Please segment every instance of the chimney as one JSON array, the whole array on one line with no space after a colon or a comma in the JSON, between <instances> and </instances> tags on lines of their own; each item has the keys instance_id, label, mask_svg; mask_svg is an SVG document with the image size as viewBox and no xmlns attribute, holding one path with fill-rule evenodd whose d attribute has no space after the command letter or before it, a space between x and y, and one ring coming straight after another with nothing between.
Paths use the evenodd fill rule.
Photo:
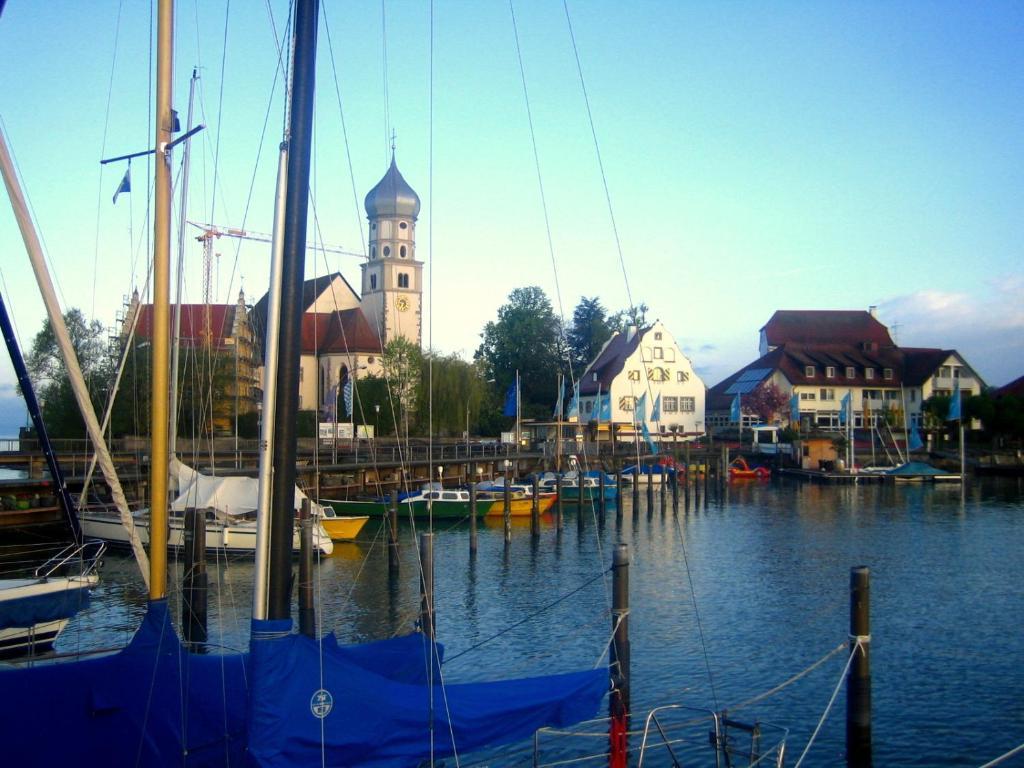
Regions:
<instances>
[{"instance_id":1,"label":"chimney","mask_svg":"<svg viewBox=\"0 0 1024 768\"><path fill-rule=\"evenodd\" d=\"M869 313L871 317L875 318L876 317L877 307L876 305L870 305L868 308L868 313Z\"/></svg>"},{"instance_id":2,"label":"chimney","mask_svg":"<svg viewBox=\"0 0 1024 768\"><path fill-rule=\"evenodd\" d=\"M627 329L627 334L626 339L627 343L631 341L636 335L638 330L636 325L630 325Z\"/></svg>"}]
</instances>

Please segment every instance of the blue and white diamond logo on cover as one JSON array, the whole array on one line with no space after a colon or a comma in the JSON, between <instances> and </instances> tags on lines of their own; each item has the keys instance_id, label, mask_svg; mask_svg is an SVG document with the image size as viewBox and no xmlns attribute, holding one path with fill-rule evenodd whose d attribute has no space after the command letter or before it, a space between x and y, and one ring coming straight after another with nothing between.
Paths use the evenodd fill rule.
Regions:
<instances>
[{"instance_id":1,"label":"blue and white diamond logo on cover","mask_svg":"<svg viewBox=\"0 0 1024 768\"><path fill-rule=\"evenodd\" d=\"M310 702L310 708L313 715L319 719L325 718L333 709L333 698L329 691L325 689L319 689L313 695Z\"/></svg>"}]
</instances>

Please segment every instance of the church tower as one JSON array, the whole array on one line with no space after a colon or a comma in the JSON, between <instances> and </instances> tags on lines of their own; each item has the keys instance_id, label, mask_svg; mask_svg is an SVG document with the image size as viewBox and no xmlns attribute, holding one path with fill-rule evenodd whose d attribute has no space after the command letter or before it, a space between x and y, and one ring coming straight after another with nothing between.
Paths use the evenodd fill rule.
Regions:
<instances>
[{"instance_id":1,"label":"church tower","mask_svg":"<svg viewBox=\"0 0 1024 768\"><path fill-rule=\"evenodd\" d=\"M379 333L384 345L400 336L420 347L422 342L422 279L423 263L415 259L415 227L421 201L399 172L393 156L390 167L384 176L365 198L365 207L369 224L369 258L362 266L361 308L372 328Z\"/></svg>"}]
</instances>

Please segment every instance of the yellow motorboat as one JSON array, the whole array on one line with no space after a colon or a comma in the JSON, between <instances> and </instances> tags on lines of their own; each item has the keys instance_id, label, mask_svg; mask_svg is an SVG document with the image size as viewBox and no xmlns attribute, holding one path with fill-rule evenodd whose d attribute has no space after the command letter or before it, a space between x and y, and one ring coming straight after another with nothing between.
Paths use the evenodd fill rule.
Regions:
<instances>
[{"instance_id":1,"label":"yellow motorboat","mask_svg":"<svg viewBox=\"0 0 1024 768\"><path fill-rule=\"evenodd\" d=\"M319 522L332 541L352 541L356 538L368 520L370 516L338 516L332 507L324 506L321 513L318 517Z\"/></svg>"}]
</instances>

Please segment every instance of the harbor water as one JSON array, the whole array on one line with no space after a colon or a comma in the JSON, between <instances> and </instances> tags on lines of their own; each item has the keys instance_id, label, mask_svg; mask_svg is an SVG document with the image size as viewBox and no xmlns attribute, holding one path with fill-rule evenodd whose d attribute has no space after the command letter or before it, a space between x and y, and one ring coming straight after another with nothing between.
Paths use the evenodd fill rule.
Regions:
<instances>
[{"instance_id":1,"label":"harbor water","mask_svg":"<svg viewBox=\"0 0 1024 768\"><path fill-rule=\"evenodd\" d=\"M1019 480L979 479L965 487L924 484L825 486L784 482L732 484L724 495L678 502L648 509L643 491L636 511L625 493L621 513L567 506L561 532L552 513L544 516L539 537L532 537L528 519L515 521L511 544L506 546L500 517L480 523L478 553L470 555L468 523L434 527L437 635L445 647L444 677L449 682L542 674L604 664L611 634L609 565L616 542L629 544L633 727L651 707L675 703L711 710L731 708L790 679L847 641L849 568L863 564L871 569L871 659L874 765L979 766L1024 742L1024 487ZM342 544L316 567L319 621L342 642L369 641L413 630L419 610L416 534L426 529L403 522L400 572L389 578L385 533L371 520L358 543ZM125 644L145 610L145 593L133 560L116 553L107 556L91 606L73 621L58 643L60 653ZM771 723L788 729L787 764L794 764L824 714L848 658L844 649L783 690L733 714L738 719ZM251 600L252 560L210 558L210 642L214 649L245 649ZM844 756L845 700L841 691L803 765L839 765ZM487 760L489 764L527 764L531 756L525 751ZM174 561L171 584L180 583L180 564ZM689 764L713 764L710 751Z\"/></svg>"}]
</instances>

